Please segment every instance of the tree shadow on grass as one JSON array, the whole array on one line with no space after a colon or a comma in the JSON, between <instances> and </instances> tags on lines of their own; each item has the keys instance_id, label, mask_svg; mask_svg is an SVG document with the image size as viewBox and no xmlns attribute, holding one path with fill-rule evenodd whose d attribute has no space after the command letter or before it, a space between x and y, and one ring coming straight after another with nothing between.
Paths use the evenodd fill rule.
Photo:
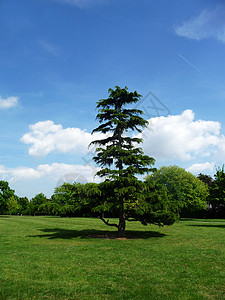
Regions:
<instances>
[{"instance_id":1,"label":"tree shadow on grass","mask_svg":"<svg viewBox=\"0 0 225 300\"><path fill-rule=\"evenodd\" d=\"M159 232L153 231L135 231L127 230L124 237L119 237L117 232L115 231L92 230L70 230L58 228L54 228L50 229L38 229L41 231L45 233L45 234L36 235L30 236L28 237L35 237L51 239L70 239L74 238L95 239L140 239L157 238L167 236L164 234Z\"/></svg>"},{"instance_id":2,"label":"tree shadow on grass","mask_svg":"<svg viewBox=\"0 0 225 300\"><path fill-rule=\"evenodd\" d=\"M186 225L186 226L201 227L206 227L211 228L209 227L214 228L225 228L225 225L215 224L200 224L202 225L198 224L200 225L196 224L192 224L194 225Z\"/></svg>"}]
</instances>

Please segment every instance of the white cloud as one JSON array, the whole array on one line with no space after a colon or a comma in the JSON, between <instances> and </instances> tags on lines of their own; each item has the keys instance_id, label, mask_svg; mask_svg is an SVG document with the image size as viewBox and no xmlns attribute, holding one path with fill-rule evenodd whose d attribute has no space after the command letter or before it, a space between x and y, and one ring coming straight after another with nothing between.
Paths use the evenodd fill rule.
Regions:
<instances>
[{"instance_id":1,"label":"white cloud","mask_svg":"<svg viewBox=\"0 0 225 300\"><path fill-rule=\"evenodd\" d=\"M145 130L142 135L144 140L143 147L146 153L152 156L158 160L162 160L162 161L174 159L183 160L189 160L194 158L199 155L204 157L206 154L209 156L208 152L212 153L211 148L216 148L220 141L220 123L218 122L200 120L194 121L194 113L190 110L186 110L180 115L175 115L173 116L153 118L149 120L149 130Z\"/></svg>"},{"instance_id":2,"label":"white cloud","mask_svg":"<svg viewBox=\"0 0 225 300\"><path fill-rule=\"evenodd\" d=\"M215 169L215 163L213 162L209 163L211 162L206 162L204 163L194 164L187 168L186 170L192 173L198 174L199 173L204 172L202 171L213 172Z\"/></svg>"},{"instance_id":3,"label":"white cloud","mask_svg":"<svg viewBox=\"0 0 225 300\"><path fill-rule=\"evenodd\" d=\"M223 135L222 135L219 142L217 151L215 153L215 157L214 155L215 159L216 159L220 161L223 161L224 163L225 159L225 136Z\"/></svg>"},{"instance_id":4,"label":"white cloud","mask_svg":"<svg viewBox=\"0 0 225 300\"><path fill-rule=\"evenodd\" d=\"M175 32L177 35L191 39L199 40L208 38L212 37L216 39L225 43L225 6L217 6L214 10L208 11L210 10L204 10L196 17L186 21L182 25L175 27Z\"/></svg>"},{"instance_id":5,"label":"white cloud","mask_svg":"<svg viewBox=\"0 0 225 300\"><path fill-rule=\"evenodd\" d=\"M92 140L98 139L103 137L103 134L99 133L96 133L92 135L84 130L77 128L69 128L63 129L62 125L55 125L53 121L47 120L49 121L43 121L29 126L30 131L21 137L21 141L27 144L31 144L31 146L28 153L33 156L40 157L45 156L51 152L56 151L62 153L66 153L71 151L76 152L84 153L88 151L88 146Z\"/></svg>"},{"instance_id":6,"label":"white cloud","mask_svg":"<svg viewBox=\"0 0 225 300\"><path fill-rule=\"evenodd\" d=\"M10 175L11 179L11 181L18 181L30 179L39 179L41 177L41 173L39 171L32 168L26 167L17 167L19 168L9 169L7 171L8 175Z\"/></svg>"},{"instance_id":7,"label":"white cloud","mask_svg":"<svg viewBox=\"0 0 225 300\"><path fill-rule=\"evenodd\" d=\"M6 172L6 168L2 165L0 165L0 174L5 174Z\"/></svg>"},{"instance_id":8,"label":"white cloud","mask_svg":"<svg viewBox=\"0 0 225 300\"><path fill-rule=\"evenodd\" d=\"M75 181L82 182L90 182L98 180L98 177L94 178L94 174L100 169L93 166L89 157L83 156L91 151L86 148L90 142L95 139L102 139L106 135L98 134L92 135L84 130L77 128L64 128L59 124L54 124L54 122L49 120L30 125L29 130L20 140L29 145L29 154L35 156L44 156L54 151L65 153L72 151L77 152L87 160L82 164L72 165L61 163L43 164L33 168L26 167L8 168L0 165L0 174L3 180L7 180L19 195L25 195L32 197L39 192L44 192L50 197L53 192L55 187L61 185L64 181L71 182ZM171 160L175 159L177 164L182 166L182 161L187 160L191 166L187 170L194 173L197 173L206 171L211 173L215 171L214 164L220 165L225 160L225 137L220 133L221 127L219 122L200 120L195 120L193 110L185 110L181 115L172 115L165 117L157 117L149 120L149 128L145 130L142 134L144 141L142 146L146 154L154 157L160 164L160 160L170 164L175 163Z\"/></svg>"},{"instance_id":9,"label":"white cloud","mask_svg":"<svg viewBox=\"0 0 225 300\"><path fill-rule=\"evenodd\" d=\"M149 120L149 128L142 133L144 141L143 146L144 150L148 155L152 156L158 160L164 161L173 159L182 160L189 160L198 157L204 158L213 156L214 160L221 157L225 158L225 137L220 134L220 123L214 121L194 120L194 113L190 110L186 110L180 115L173 115L165 117L157 117ZM79 128L64 128L59 124L55 124L51 120L38 122L29 126L30 131L22 136L21 141L29 146L28 154L35 157L43 157L53 152L62 153L67 153L71 152L85 155L91 151L88 147L92 140L101 139L106 136L100 133L92 134Z\"/></svg>"},{"instance_id":10,"label":"white cloud","mask_svg":"<svg viewBox=\"0 0 225 300\"><path fill-rule=\"evenodd\" d=\"M70 182L68 183L77 182L85 183L88 182L99 182L99 178L94 176L95 174L101 168L97 168L92 165L72 165L61 163L55 163L51 164L45 164L37 166L37 168L31 168L22 166L15 168L8 168L0 164L0 169L1 179L9 182L11 188L16 189L16 194L20 196L27 196L31 198L38 193L42 192L50 197L54 193L54 188L61 185L65 182Z\"/></svg>"},{"instance_id":11,"label":"white cloud","mask_svg":"<svg viewBox=\"0 0 225 300\"><path fill-rule=\"evenodd\" d=\"M0 109L8 109L18 106L19 103L18 98L19 97L12 97L14 96L3 99L4 98L0 97Z\"/></svg>"},{"instance_id":12,"label":"white cloud","mask_svg":"<svg viewBox=\"0 0 225 300\"><path fill-rule=\"evenodd\" d=\"M15 168L8 168L4 166L0 165L0 174L5 178L2 180L7 180L12 183L17 182L22 182L28 180L35 180L43 178L47 180L52 180L56 183L61 180L73 182L80 178L85 179L86 182L92 182L96 180L94 176L96 172L101 169L93 166L87 165L72 165L61 163L54 163L50 164L39 165L36 169L22 166Z\"/></svg>"},{"instance_id":13,"label":"white cloud","mask_svg":"<svg viewBox=\"0 0 225 300\"><path fill-rule=\"evenodd\" d=\"M93 181L93 180L95 173L100 169L89 165L71 165L60 163L54 163L50 165L46 164L44 165L39 165L37 169L42 175L43 176L53 176L53 177L58 179L58 180L62 177L67 178L68 176L66 175L70 174L70 181L73 181L80 175L82 175L88 181ZM74 180L73 180L72 175L73 173L74 175Z\"/></svg>"}]
</instances>

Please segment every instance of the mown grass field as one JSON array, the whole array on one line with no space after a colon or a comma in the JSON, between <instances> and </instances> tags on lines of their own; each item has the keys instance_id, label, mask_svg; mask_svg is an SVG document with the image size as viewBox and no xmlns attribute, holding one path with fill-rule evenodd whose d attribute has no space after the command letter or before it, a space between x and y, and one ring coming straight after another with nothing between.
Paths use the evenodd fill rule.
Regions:
<instances>
[{"instance_id":1,"label":"mown grass field","mask_svg":"<svg viewBox=\"0 0 225 300\"><path fill-rule=\"evenodd\" d=\"M168 300L175 299L225 299L225 220L202 220L186 219L170 227L159 228L155 226L145 227L137 223L128 224L128 235L136 238L120 239L99 238L108 235L111 228L107 227L98 219L17 216L0 216L0 299L158 299Z\"/></svg>"}]
</instances>

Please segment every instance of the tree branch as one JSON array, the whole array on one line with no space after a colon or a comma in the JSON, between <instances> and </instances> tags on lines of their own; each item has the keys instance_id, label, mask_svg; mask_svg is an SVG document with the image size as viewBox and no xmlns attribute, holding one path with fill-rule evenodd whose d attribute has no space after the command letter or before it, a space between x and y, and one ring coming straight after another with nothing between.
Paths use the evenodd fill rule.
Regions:
<instances>
[{"instance_id":1,"label":"tree branch","mask_svg":"<svg viewBox=\"0 0 225 300\"><path fill-rule=\"evenodd\" d=\"M137 221L137 219L133 218L126 218L126 221L130 222Z\"/></svg>"},{"instance_id":2,"label":"tree branch","mask_svg":"<svg viewBox=\"0 0 225 300\"><path fill-rule=\"evenodd\" d=\"M103 217L99 216L98 218L103 221L106 225L111 226L118 228L118 225L114 223L109 223L109 220L106 221Z\"/></svg>"}]
</instances>

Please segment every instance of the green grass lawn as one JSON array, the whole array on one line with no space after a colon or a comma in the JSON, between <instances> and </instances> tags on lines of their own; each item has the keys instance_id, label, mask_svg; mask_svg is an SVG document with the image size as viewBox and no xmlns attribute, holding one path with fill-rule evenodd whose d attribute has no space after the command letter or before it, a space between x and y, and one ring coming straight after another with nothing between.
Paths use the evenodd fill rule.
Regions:
<instances>
[{"instance_id":1,"label":"green grass lawn","mask_svg":"<svg viewBox=\"0 0 225 300\"><path fill-rule=\"evenodd\" d=\"M225 299L225 220L208 220L186 219L170 227L159 228L155 226L145 227L137 223L128 224L128 236L135 238L119 239L99 238L108 236L111 229L97 219L17 216L0 216L0 299L120 299L161 299L165 300L180 299Z\"/></svg>"}]
</instances>

